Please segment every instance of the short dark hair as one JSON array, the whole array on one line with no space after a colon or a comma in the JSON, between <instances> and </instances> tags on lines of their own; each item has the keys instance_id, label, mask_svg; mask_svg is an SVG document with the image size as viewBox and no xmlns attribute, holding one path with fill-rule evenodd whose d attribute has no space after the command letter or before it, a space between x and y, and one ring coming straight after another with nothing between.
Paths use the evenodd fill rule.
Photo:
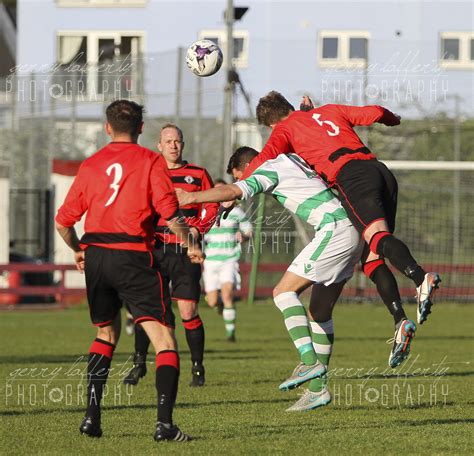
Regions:
<instances>
[{"instance_id":1,"label":"short dark hair","mask_svg":"<svg viewBox=\"0 0 474 456\"><path fill-rule=\"evenodd\" d=\"M143 122L143 117L144 107L132 101L126 100L116 100L109 105L106 109L106 116L107 120L114 132L121 133L127 133L133 135L138 134L140 126Z\"/></svg>"},{"instance_id":2,"label":"short dark hair","mask_svg":"<svg viewBox=\"0 0 474 456\"><path fill-rule=\"evenodd\" d=\"M218 184L222 184L226 185L227 183L224 179L220 178L218 178L214 181L214 185Z\"/></svg>"},{"instance_id":3,"label":"short dark hair","mask_svg":"<svg viewBox=\"0 0 474 456\"><path fill-rule=\"evenodd\" d=\"M238 148L230 158L227 168L227 173L232 175L232 170L236 169L240 170L245 164L249 163L258 155L258 151L248 146L245 146Z\"/></svg>"},{"instance_id":4,"label":"short dark hair","mask_svg":"<svg viewBox=\"0 0 474 456\"><path fill-rule=\"evenodd\" d=\"M294 108L283 95L276 91L272 91L260 99L256 108L256 112L258 123L269 127L270 126L275 124L284 118L288 116L291 112L295 110Z\"/></svg>"}]
</instances>

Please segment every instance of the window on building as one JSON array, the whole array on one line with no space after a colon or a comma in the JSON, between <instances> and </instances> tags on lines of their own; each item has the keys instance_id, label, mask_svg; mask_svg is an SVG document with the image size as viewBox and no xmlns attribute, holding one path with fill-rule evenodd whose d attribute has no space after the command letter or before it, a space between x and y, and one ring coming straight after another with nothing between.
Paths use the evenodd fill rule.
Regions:
<instances>
[{"instance_id":1,"label":"window on building","mask_svg":"<svg viewBox=\"0 0 474 456\"><path fill-rule=\"evenodd\" d=\"M470 69L474 68L474 32L467 32L462 31L458 32L442 32L440 35L440 65L445 68L460 69Z\"/></svg>"},{"instance_id":2,"label":"window on building","mask_svg":"<svg viewBox=\"0 0 474 456\"><path fill-rule=\"evenodd\" d=\"M75 88L82 87L87 90L87 65L88 61L87 36L58 36L58 70L55 75L56 79L55 82L60 84L67 95L71 94L73 90L73 85Z\"/></svg>"},{"instance_id":3,"label":"window on building","mask_svg":"<svg viewBox=\"0 0 474 456\"><path fill-rule=\"evenodd\" d=\"M349 38L349 59L367 59L367 38Z\"/></svg>"},{"instance_id":4,"label":"window on building","mask_svg":"<svg viewBox=\"0 0 474 456\"><path fill-rule=\"evenodd\" d=\"M337 59L338 55L338 38L330 37L325 37L322 41L323 46L322 55L324 59Z\"/></svg>"},{"instance_id":5,"label":"window on building","mask_svg":"<svg viewBox=\"0 0 474 456\"><path fill-rule=\"evenodd\" d=\"M249 36L247 31L239 30L234 30L234 51L233 62L236 68L246 68L248 65ZM217 44L222 49L225 59L225 50L227 43L227 36L225 30L203 30L199 35L199 39L207 39Z\"/></svg>"},{"instance_id":6,"label":"window on building","mask_svg":"<svg viewBox=\"0 0 474 456\"><path fill-rule=\"evenodd\" d=\"M137 90L143 78L141 73L140 56L144 49L144 38L142 32L135 32L125 33L108 31L100 32L68 32L58 32L57 43L57 55L58 69L55 73L55 82L61 86L65 95L77 94L90 96L95 94L99 95L112 94L119 96L129 95Z\"/></svg>"},{"instance_id":7,"label":"window on building","mask_svg":"<svg viewBox=\"0 0 474 456\"><path fill-rule=\"evenodd\" d=\"M367 65L368 55L368 41L370 37L369 33L364 31L323 30L319 32L318 41L318 62L321 67L343 67L362 68Z\"/></svg>"},{"instance_id":8,"label":"window on building","mask_svg":"<svg viewBox=\"0 0 474 456\"><path fill-rule=\"evenodd\" d=\"M442 55L443 60L459 60L459 39L447 38L449 39L443 39L442 42L443 46L441 47L443 48Z\"/></svg>"}]
</instances>

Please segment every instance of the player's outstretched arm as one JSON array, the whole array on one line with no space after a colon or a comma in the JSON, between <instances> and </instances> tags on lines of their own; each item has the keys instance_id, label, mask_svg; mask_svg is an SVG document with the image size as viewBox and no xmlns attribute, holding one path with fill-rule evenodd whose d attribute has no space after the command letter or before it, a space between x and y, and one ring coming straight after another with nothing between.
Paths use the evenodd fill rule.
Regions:
<instances>
[{"instance_id":1,"label":"player's outstretched arm","mask_svg":"<svg viewBox=\"0 0 474 456\"><path fill-rule=\"evenodd\" d=\"M176 189L176 193L180 206L185 206L189 204L195 204L213 202L222 202L231 201L240 198L242 195L242 191L236 184L227 184L204 191L188 193L181 189Z\"/></svg>"},{"instance_id":2,"label":"player's outstretched arm","mask_svg":"<svg viewBox=\"0 0 474 456\"><path fill-rule=\"evenodd\" d=\"M179 215L171 219L167 220L167 225L171 230L180 240L182 246L188 250L187 253L188 256L193 263L202 263L204 260L204 255L202 251L199 243L198 236L193 235L189 227L182 216Z\"/></svg>"},{"instance_id":3,"label":"player's outstretched arm","mask_svg":"<svg viewBox=\"0 0 474 456\"><path fill-rule=\"evenodd\" d=\"M400 124L400 117L387 109L381 106L376 105L370 106L335 105L344 115L353 126L368 126L374 123L381 123L387 126L394 126Z\"/></svg>"},{"instance_id":4,"label":"player's outstretched arm","mask_svg":"<svg viewBox=\"0 0 474 456\"><path fill-rule=\"evenodd\" d=\"M383 107L384 113L380 120L378 120L378 123L381 123L387 126L396 126L400 124L401 122L401 118L398 114L394 113L389 110Z\"/></svg>"}]
</instances>

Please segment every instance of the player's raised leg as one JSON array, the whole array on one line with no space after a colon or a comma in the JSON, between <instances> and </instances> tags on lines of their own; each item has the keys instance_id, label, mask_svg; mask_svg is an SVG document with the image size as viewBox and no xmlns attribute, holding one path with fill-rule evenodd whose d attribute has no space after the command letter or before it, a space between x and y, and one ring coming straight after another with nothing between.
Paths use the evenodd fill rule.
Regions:
<instances>
[{"instance_id":1,"label":"player's raised leg","mask_svg":"<svg viewBox=\"0 0 474 456\"><path fill-rule=\"evenodd\" d=\"M305 308L297 296L314 282L288 271L286 271L283 277L274 289L274 301L276 305L283 314L285 325L292 340L300 356L300 362L295 369L290 377L283 382L280 386L280 390L285 391L295 388L305 382L324 374L326 370L322 364L318 362L316 354L313 347L309 322Z\"/></svg>"},{"instance_id":2,"label":"player's raised leg","mask_svg":"<svg viewBox=\"0 0 474 456\"><path fill-rule=\"evenodd\" d=\"M393 317L395 326L395 333L394 338L390 340L393 344L389 358L389 365L394 368L401 364L408 356L411 348L411 341L415 334L416 328L415 323L408 319L403 309L397 283L395 278L382 258L372 252L368 252L366 247L362 260L363 265L362 267L364 274L372 280L376 284L378 292L390 313Z\"/></svg>"},{"instance_id":3,"label":"player's raised leg","mask_svg":"<svg viewBox=\"0 0 474 456\"><path fill-rule=\"evenodd\" d=\"M110 368L114 350L118 342L120 334L120 312L118 312L113 322L98 327L97 337L93 342L89 350L87 370L87 406L84 418L80 426L80 432L91 437L102 437L101 420L101 402L104 388L106 384Z\"/></svg>"},{"instance_id":4,"label":"player's raised leg","mask_svg":"<svg viewBox=\"0 0 474 456\"><path fill-rule=\"evenodd\" d=\"M397 208L398 190L398 185L394 175L384 164L375 160L369 160L368 162L354 161L347 164L338 174L336 187L339 193L339 197L354 225L360 232L373 254L388 259L393 266L414 282L417 288L418 304L418 323L424 323L431 308L433 294L441 280L438 274L425 272L412 255L406 244L394 235ZM392 274L387 268L385 275ZM377 276L374 281L379 281Z\"/></svg>"},{"instance_id":5,"label":"player's raised leg","mask_svg":"<svg viewBox=\"0 0 474 456\"><path fill-rule=\"evenodd\" d=\"M314 349L318 360L327 370L331 356L334 340L334 330L332 316L333 309L344 287L345 281L343 281L326 286L319 284L313 285L309 311L311 316L310 322ZM287 409L287 411L302 411L314 409L331 403L331 395L328 386L327 374L323 377L312 379L301 397L294 405Z\"/></svg>"},{"instance_id":6,"label":"player's raised leg","mask_svg":"<svg viewBox=\"0 0 474 456\"><path fill-rule=\"evenodd\" d=\"M155 384L157 392L157 425L154 439L159 442L169 440L180 442L188 441L192 438L184 433L178 427L173 424L173 410L177 395L180 370L176 341L174 335L174 330L155 321L143 321L141 324L148 336L155 350L156 356L156 377Z\"/></svg>"},{"instance_id":7,"label":"player's raised leg","mask_svg":"<svg viewBox=\"0 0 474 456\"><path fill-rule=\"evenodd\" d=\"M364 236L372 252L388 258L391 263L407 277L413 280L416 286L417 308L417 319L419 324L423 324L426 320L431 311L433 296L441 281L439 274L432 272L425 272L423 268L418 264L411 254L407 246L390 232L385 220L373 222L366 230Z\"/></svg>"}]
</instances>

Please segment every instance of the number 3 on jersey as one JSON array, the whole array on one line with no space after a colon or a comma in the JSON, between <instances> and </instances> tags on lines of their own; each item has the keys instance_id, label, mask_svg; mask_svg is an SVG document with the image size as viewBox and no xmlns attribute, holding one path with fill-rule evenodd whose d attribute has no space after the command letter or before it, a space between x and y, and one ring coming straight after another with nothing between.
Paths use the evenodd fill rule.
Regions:
<instances>
[{"instance_id":1,"label":"number 3 on jersey","mask_svg":"<svg viewBox=\"0 0 474 456\"><path fill-rule=\"evenodd\" d=\"M106 172L108 176L111 176L112 172L114 173L112 185L111 183L110 187L115 191L108 200L105 205L106 207L112 204L115 200L118 194L119 188L119 183L122 177L123 173L122 166L118 163L114 163L107 168Z\"/></svg>"},{"instance_id":2,"label":"number 3 on jersey","mask_svg":"<svg viewBox=\"0 0 474 456\"><path fill-rule=\"evenodd\" d=\"M320 118L321 114L315 113L312 117L322 128L324 124L328 125L331 129L332 130L326 130L326 131L329 136L335 136L339 135L340 130L339 127L332 122L327 120L321 121Z\"/></svg>"}]
</instances>

